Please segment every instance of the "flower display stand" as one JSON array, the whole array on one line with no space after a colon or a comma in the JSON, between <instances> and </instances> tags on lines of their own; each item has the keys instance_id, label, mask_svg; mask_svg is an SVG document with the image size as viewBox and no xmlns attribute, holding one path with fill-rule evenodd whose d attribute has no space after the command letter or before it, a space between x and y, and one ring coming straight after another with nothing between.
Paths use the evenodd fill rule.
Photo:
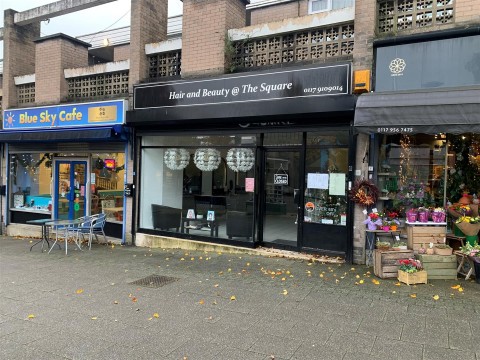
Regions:
<instances>
[{"instance_id":1,"label":"flower display stand","mask_svg":"<svg viewBox=\"0 0 480 360\"><path fill-rule=\"evenodd\" d=\"M418 254L414 257L420 260L425 270L427 271L429 280L438 279L448 279L457 280L457 261L455 255L432 255Z\"/></svg>"},{"instance_id":2,"label":"flower display stand","mask_svg":"<svg viewBox=\"0 0 480 360\"><path fill-rule=\"evenodd\" d=\"M427 271L423 270L418 272L408 273L404 271L398 270L398 280L408 285L419 284L424 283L422 284L427 284Z\"/></svg>"},{"instance_id":3,"label":"flower display stand","mask_svg":"<svg viewBox=\"0 0 480 360\"><path fill-rule=\"evenodd\" d=\"M457 261L457 273L461 275L465 276L465 280L468 280L473 274L475 277L474 266L473 261L466 255L460 251L455 251L454 253L456 257ZM476 275L480 277L480 274Z\"/></svg>"},{"instance_id":4,"label":"flower display stand","mask_svg":"<svg viewBox=\"0 0 480 360\"><path fill-rule=\"evenodd\" d=\"M413 249L416 253L424 243L426 247L430 242L436 243L439 242L443 243L446 236L446 223L441 223L429 222L425 223L417 222L412 223L407 221L407 244L409 249Z\"/></svg>"},{"instance_id":5,"label":"flower display stand","mask_svg":"<svg viewBox=\"0 0 480 360\"><path fill-rule=\"evenodd\" d=\"M395 235L400 234L399 230L394 231L372 230L366 230L366 235L365 250L366 260L365 264L368 266L374 265L374 258L375 244L378 236L382 236L386 235L391 237L393 243L395 239Z\"/></svg>"},{"instance_id":6,"label":"flower display stand","mask_svg":"<svg viewBox=\"0 0 480 360\"><path fill-rule=\"evenodd\" d=\"M397 278L400 265L397 261L406 259L413 258L414 254L413 250L389 250L385 251L379 250L375 250L374 255L374 274L382 279L387 278Z\"/></svg>"}]
</instances>

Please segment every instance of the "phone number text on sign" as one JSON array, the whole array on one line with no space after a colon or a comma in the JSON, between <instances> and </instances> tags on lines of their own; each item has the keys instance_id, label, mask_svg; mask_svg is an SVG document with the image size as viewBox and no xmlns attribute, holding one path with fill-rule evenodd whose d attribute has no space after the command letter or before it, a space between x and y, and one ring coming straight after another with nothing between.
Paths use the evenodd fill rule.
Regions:
<instances>
[{"instance_id":1,"label":"phone number text on sign","mask_svg":"<svg viewBox=\"0 0 480 360\"><path fill-rule=\"evenodd\" d=\"M399 127L384 127L380 128L377 128L377 132L380 133L388 133L392 134L399 133L413 133L414 129L410 127L409 128Z\"/></svg>"}]
</instances>

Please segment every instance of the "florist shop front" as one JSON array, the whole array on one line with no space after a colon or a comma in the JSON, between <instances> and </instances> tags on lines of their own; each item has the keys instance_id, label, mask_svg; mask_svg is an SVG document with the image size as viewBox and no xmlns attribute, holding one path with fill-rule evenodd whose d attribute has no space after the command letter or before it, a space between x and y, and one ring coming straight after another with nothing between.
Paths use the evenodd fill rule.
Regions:
<instances>
[{"instance_id":1,"label":"florist shop front","mask_svg":"<svg viewBox=\"0 0 480 360\"><path fill-rule=\"evenodd\" d=\"M32 108L10 109L4 111L3 130L0 131L0 141L5 143L7 158L7 179L5 188L6 198L6 218L7 233L11 235L24 234L27 229L33 229L34 225L28 225L29 221L44 219L74 219L103 212L107 214L105 229L107 236L111 236L124 240L124 195L125 163L127 159L127 135L123 126L127 103L124 99L100 102L58 105Z\"/></svg>"},{"instance_id":2,"label":"florist shop front","mask_svg":"<svg viewBox=\"0 0 480 360\"><path fill-rule=\"evenodd\" d=\"M135 128L139 154L136 167L140 177L137 182L138 205L136 245L151 244L162 235L179 238L252 247L259 245L339 255L352 259L351 211L347 197L348 184L351 178L354 143L351 124L353 120L354 99L351 93L351 64L324 66L293 67L212 78L139 85L134 88L134 110L127 112L127 124Z\"/></svg>"},{"instance_id":3,"label":"florist shop front","mask_svg":"<svg viewBox=\"0 0 480 360\"><path fill-rule=\"evenodd\" d=\"M376 51L375 92L360 95L357 102L354 124L358 132L370 134L369 177L379 189L377 208L385 213L396 212L405 218L408 230L414 235L409 237L409 248L417 252L423 243L442 242L457 235L473 244L477 241L478 226L469 231L470 224L478 221L478 201L480 194L480 73L476 51L480 45L480 36L477 29L439 33L436 37L417 35L409 38L383 39L375 42ZM445 219L433 218L432 213L448 213ZM429 215L417 216L423 210L430 210ZM426 227L425 221L432 227L421 230L418 226Z\"/></svg>"}]
</instances>

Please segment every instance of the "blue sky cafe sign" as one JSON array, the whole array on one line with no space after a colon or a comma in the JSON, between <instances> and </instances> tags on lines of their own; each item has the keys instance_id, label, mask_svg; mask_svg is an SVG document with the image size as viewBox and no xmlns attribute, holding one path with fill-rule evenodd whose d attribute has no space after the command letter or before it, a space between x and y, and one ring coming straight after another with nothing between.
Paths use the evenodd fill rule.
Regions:
<instances>
[{"instance_id":1,"label":"blue sky cafe sign","mask_svg":"<svg viewBox=\"0 0 480 360\"><path fill-rule=\"evenodd\" d=\"M117 100L101 102L61 105L31 108L13 109L3 111L3 130L55 129L78 127L85 127L123 124L125 120L125 115L127 104L127 100Z\"/></svg>"},{"instance_id":2,"label":"blue sky cafe sign","mask_svg":"<svg viewBox=\"0 0 480 360\"><path fill-rule=\"evenodd\" d=\"M228 76L220 78L142 85L134 88L134 109L142 109L223 104L244 103L292 98L313 97L319 97L349 94L350 64L339 64L338 65L306 68L291 70L280 69L276 71L261 73L252 73L245 75Z\"/></svg>"}]
</instances>

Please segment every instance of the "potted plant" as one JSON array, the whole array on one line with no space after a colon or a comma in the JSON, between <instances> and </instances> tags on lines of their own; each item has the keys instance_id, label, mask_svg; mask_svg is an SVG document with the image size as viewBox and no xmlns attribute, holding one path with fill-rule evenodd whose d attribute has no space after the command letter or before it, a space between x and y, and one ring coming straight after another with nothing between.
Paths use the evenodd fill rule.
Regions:
<instances>
[{"instance_id":1,"label":"potted plant","mask_svg":"<svg viewBox=\"0 0 480 360\"><path fill-rule=\"evenodd\" d=\"M418 210L418 221L421 222L425 223L428 222L429 216L429 212L427 208L423 207L419 207Z\"/></svg>"},{"instance_id":2,"label":"potted plant","mask_svg":"<svg viewBox=\"0 0 480 360\"><path fill-rule=\"evenodd\" d=\"M392 249L395 250L407 250L407 244L405 242L399 241L400 242L396 242L392 245Z\"/></svg>"},{"instance_id":3,"label":"potted plant","mask_svg":"<svg viewBox=\"0 0 480 360\"><path fill-rule=\"evenodd\" d=\"M478 234L480 230L480 216L475 217L469 216L462 216L455 221L455 226L466 236L466 240L472 245L478 242Z\"/></svg>"},{"instance_id":4,"label":"potted plant","mask_svg":"<svg viewBox=\"0 0 480 360\"><path fill-rule=\"evenodd\" d=\"M419 260L411 259L402 259L397 262L401 265L398 270L398 280L409 285L414 284L418 284L422 283L427 284L427 272L423 268L422 264Z\"/></svg>"},{"instance_id":5,"label":"potted plant","mask_svg":"<svg viewBox=\"0 0 480 360\"><path fill-rule=\"evenodd\" d=\"M363 223L367 225L368 230L375 230L380 226L382 225L382 218L381 220L382 214L377 212L373 212L369 214L367 218Z\"/></svg>"},{"instance_id":6,"label":"potted plant","mask_svg":"<svg viewBox=\"0 0 480 360\"><path fill-rule=\"evenodd\" d=\"M434 250L433 245L435 245L431 242L430 241L429 246L426 250L426 254L428 255L432 255L434 254Z\"/></svg>"},{"instance_id":7,"label":"potted plant","mask_svg":"<svg viewBox=\"0 0 480 360\"><path fill-rule=\"evenodd\" d=\"M424 243L422 243L420 248L418 250L418 254L426 254L427 249L425 248Z\"/></svg>"},{"instance_id":8,"label":"potted plant","mask_svg":"<svg viewBox=\"0 0 480 360\"><path fill-rule=\"evenodd\" d=\"M467 242L466 245L460 248L460 251L464 254L472 261L475 273L475 276L476 282L480 284L480 245L476 241L473 245Z\"/></svg>"},{"instance_id":9,"label":"potted plant","mask_svg":"<svg viewBox=\"0 0 480 360\"><path fill-rule=\"evenodd\" d=\"M444 255L442 256L452 255L453 251L453 250L449 245L443 244L438 244L434 246L434 253L437 255Z\"/></svg>"},{"instance_id":10,"label":"potted plant","mask_svg":"<svg viewBox=\"0 0 480 360\"><path fill-rule=\"evenodd\" d=\"M446 212L445 214L445 209L439 207L435 207L431 213L432 219L432 221L436 223L440 223L445 222Z\"/></svg>"},{"instance_id":11,"label":"potted plant","mask_svg":"<svg viewBox=\"0 0 480 360\"><path fill-rule=\"evenodd\" d=\"M378 250L382 250L384 251L389 250L391 246L389 242L379 241L376 242L376 247Z\"/></svg>"}]
</instances>

